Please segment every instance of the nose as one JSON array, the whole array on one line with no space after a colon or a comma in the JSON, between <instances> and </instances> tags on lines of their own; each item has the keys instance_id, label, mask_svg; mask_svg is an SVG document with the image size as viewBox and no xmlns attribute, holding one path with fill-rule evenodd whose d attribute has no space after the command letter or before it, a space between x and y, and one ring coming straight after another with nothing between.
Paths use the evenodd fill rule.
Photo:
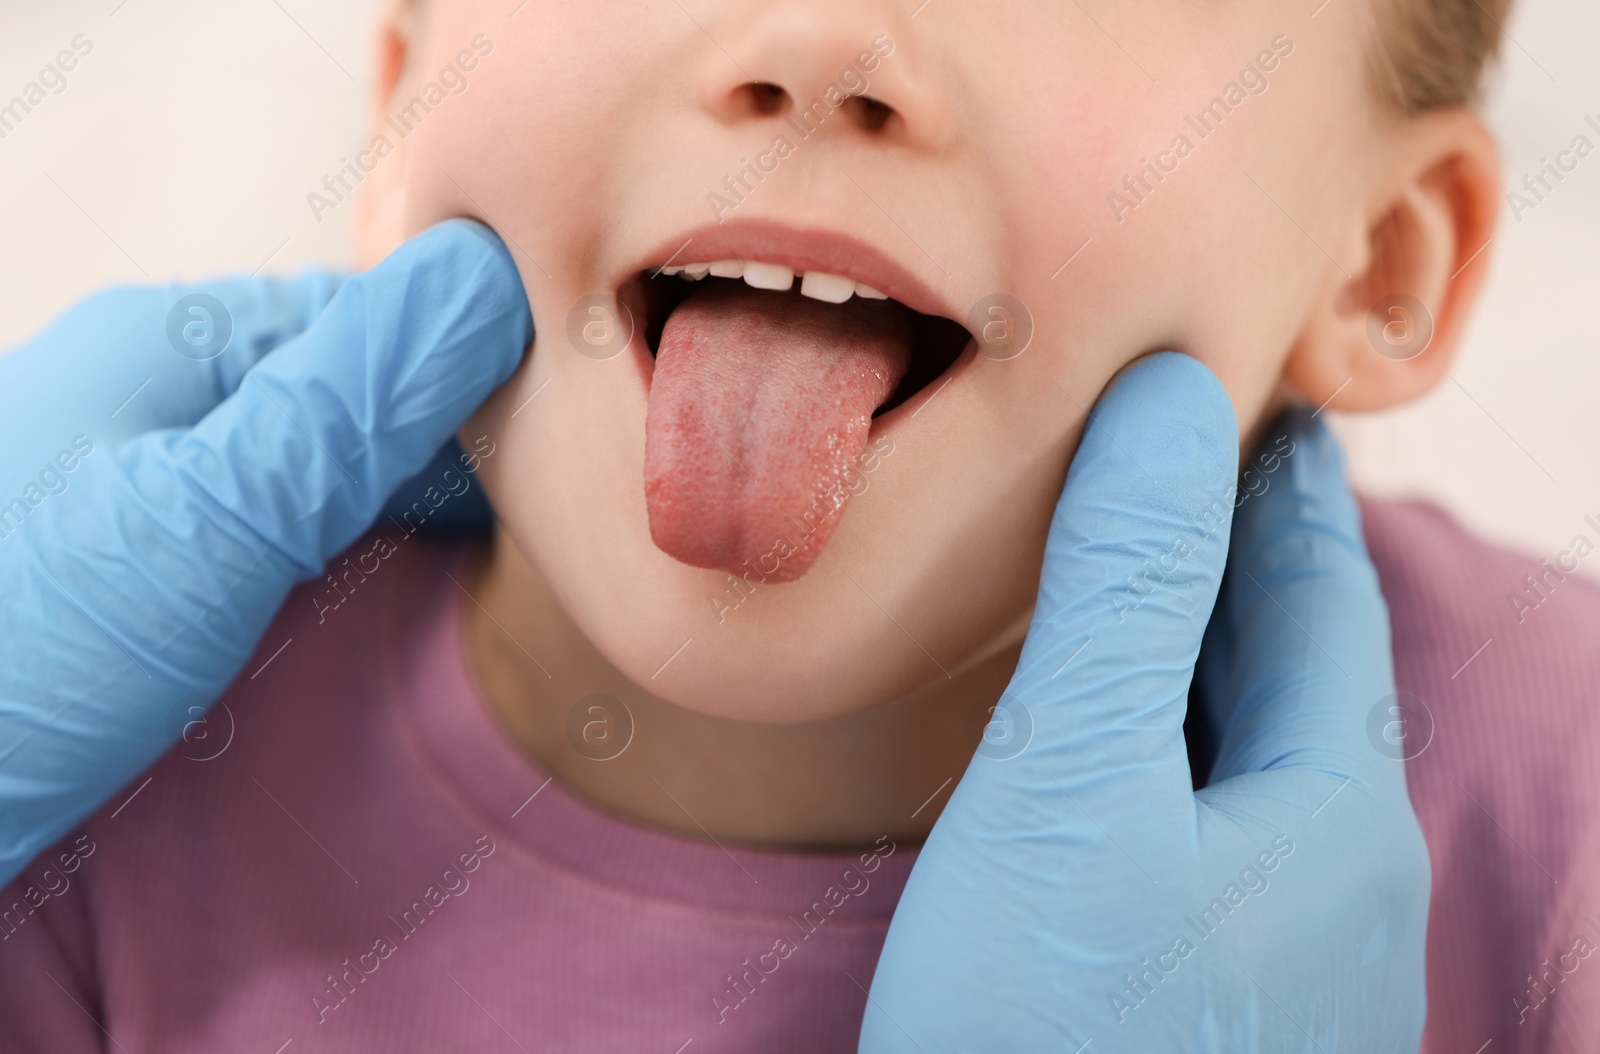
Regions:
<instances>
[{"instance_id":1,"label":"nose","mask_svg":"<svg viewBox=\"0 0 1600 1054\"><path fill-rule=\"evenodd\" d=\"M704 24L709 40L696 78L700 104L717 119L728 124L785 119L796 133L807 138L819 132L845 130L921 149L937 148L949 136L950 95L913 31L914 27L899 5L881 0L778 0L764 2L728 4L726 17Z\"/></svg>"}]
</instances>

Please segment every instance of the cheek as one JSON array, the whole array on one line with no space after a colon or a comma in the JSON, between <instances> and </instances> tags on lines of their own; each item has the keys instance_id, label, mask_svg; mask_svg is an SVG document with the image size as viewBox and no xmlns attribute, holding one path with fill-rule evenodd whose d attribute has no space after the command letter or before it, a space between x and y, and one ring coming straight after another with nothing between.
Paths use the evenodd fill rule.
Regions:
<instances>
[{"instance_id":1,"label":"cheek","mask_svg":"<svg viewBox=\"0 0 1600 1054\"><path fill-rule=\"evenodd\" d=\"M1160 86L1151 83L1115 49L1078 55L1068 64L1042 54L1019 62L1014 85L985 120L985 156L992 159L989 180L1000 202L998 222L1011 234L1009 285L1033 312L1039 338L1031 385L1059 384L1085 410L1117 371L1140 354L1171 347L1204 357L1204 325L1197 325L1195 307L1207 301L1196 280L1215 267L1205 217L1217 208L1212 187L1172 100L1191 92L1183 79L1204 80L1206 73L1167 63Z\"/></svg>"},{"instance_id":2,"label":"cheek","mask_svg":"<svg viewBox=\"0 0 1600 1054\"><path fill-rule=\"evenodd\" d=\"M1233 47L1200 47L1162 62L1159 86L1099 71L1122 89L1114 109L1094 76L1068 75L1048 63L1020 72L1014 105L1029 113L1030 128L997 126L996 139L1023 147L1009 155L994 181L1006 200L1004 223L1022 235L1017 285L1036 312L1044 370L1086 408L1120 368L1142 354L1161 349L1181 350L1205 362L1228 387L1244 434L1277 394L1285 360L1332 265L1302 228L1325 218L1334 196L1298 167L1305 161L1293 148L1306 114L1316 105L1299 86L1275 79L1264 94L1250 97L1221 129L1197 129L1187 118L1240 73ZM1240 40L1271 39L1265 28L1230 28Z\"/></svg>"},{"instance_id":3,"label":"cheek","mask_svg":"<svg viewBox=\"0 0 1600 1054\"><path fill-rule=\"evenodd\" d=\"M638 105L652 90L646 80L671 62L670 42L653 31L653 20L630 15L619 5L557 5L542 8L537 18L506 19L497 11L468 12L430 30L429 53L417 74L442 67L484 24L497 28L485 35L495 47L471 74L468 91L448 99L405 144L404 227L408 236L451 216L466 215L482 220L502 233L532 285L553 279L587 287L591 276L552 273L563 262L586 259L616 212L616 194L640 189L636 181L607 177L629 157L646 156L627 145L648 126L648 108ZM596 40L617 42L610 52L596 50Z\"/></svg>"}]
</instances>

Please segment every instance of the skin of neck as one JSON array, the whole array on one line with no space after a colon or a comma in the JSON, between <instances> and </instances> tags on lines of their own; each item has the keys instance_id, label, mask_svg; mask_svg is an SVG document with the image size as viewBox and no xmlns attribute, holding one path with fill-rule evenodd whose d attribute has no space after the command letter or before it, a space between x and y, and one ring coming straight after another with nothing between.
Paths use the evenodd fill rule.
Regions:
<instances>
[{"instance_id":1,"label":"skin of neck","mask_svg":"<svg viewBox=\"0 0 1600 1054\"><path fill-rule=\"evenodd\" d=\"M1014 672L1021 642L921 690L825 721L789 725L737 721L705 716L659 698L627 679L599 653L566 613L542 577L502 530L474 557L465 619L469 664L484 703L512 744L567 788L607 812L649 827L726 844L814 850L866 847L884 834L900 843L925 838L979 743L990 712ZM598 761L621 741L622 720L606 723L610 746L588 746L568 729L579 702L599 693L623 703L634 724L625 750Z\"/></svg>"}]
</instances>

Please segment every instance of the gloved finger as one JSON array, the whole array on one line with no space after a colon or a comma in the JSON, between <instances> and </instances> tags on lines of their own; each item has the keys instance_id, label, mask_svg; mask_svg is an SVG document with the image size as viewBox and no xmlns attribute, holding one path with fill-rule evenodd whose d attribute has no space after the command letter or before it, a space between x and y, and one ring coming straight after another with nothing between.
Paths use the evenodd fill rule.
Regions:
<instances>
[{"instance_id":1,"label":"gloved finger","mask_svg":"<svg viewBox=\"0 0 1600 1054\"><path fill-rule=\"evenodd\" d=\"M1158 809L1163 799L1193 809L1182 727L1194 665L1225 562L1237 464L1237 426L1230 398L1210 369L1191 357L1167 351L1131 365L1098 402L1071 467L1051 526L1038 601L1010 693L1031 719L1033 741L1017 760L1030 757L1069 793L1117 797Z\"/></svg>"},{"instance_id":2,"label":"gloved finger","mask_svg":"<svg viewBox=\"0 0 1600 1054\"><path fill-rule=\"evenodd\" d=\"M1213 783L1244 773L1287 770L1321 771L1335 780L1391 781L1403 779L1403 771L1369 742L1366 725L1369 712L1395 693L1387 611L1362 535L1359 511L1344 478L1343 460L1334 437L1304 409L1287 413L1270 434L1287 436L1291 444L1269 476L1270 486L1241 503L1234 530L1228 584L1219 613L1231 639L1225 675L1213 679L1217 699L1207 700L1223 733ZM1325 794L1334 785L1318 783L1314 792Z\"/></svg>"},{"instance_id":3,"label":"gloved finger","mask_svg":"<svg viewBox=\"0 0 1600 1054\"><path fill-rule=\"evenodd\" d=\"M102 447L155 428L191 426L234 390L245 372L264 355L305 330L333 297L344 277L315 270L287 280L243 278L165 287L121 287L102 291L73 306L30 342L0 357L0 464L31 473L79 434Z\"/></svg>"},{"instance_id":4,"label":"gloved finger","mask_svg":"<svg viewBox=\"0 0 1600 1054\"><path fill-rule=\"evenodd\" d=\"M103 457L84 459L75 491L44 503L0 551L0 732L12 748L0 751L0 775L9 808L0 820L0 855L15 860L60 836L179 737L170 715L211 702L243 666L296 579L312 576L368 526L397 482L418 471L491 391L510 376L533 336L529 308L516 267L499 239L476 223L453 221L424 232L368 273L349 279L307 331L262 359L231 396L192 429L146 433Z\"/></svg>"},{"instance_id":5,"label":"gloved finger","mask_svg":"<svg viewBox=\"0 0 1600 1054\"><path fill-rule=\"evenodd\" d=\"M166 466L196 494L208 496L297 565L302 576L317 574L325 561L366 529L396 485L420 470L489 393L509 378L532 338L531 316L518 272L502 242L483 225L454 219L413 238L372 271L349 279L309 329L251 369L236 393L192 429L170 442Z\"/></svg>"},{"instance_id":6,"label":"gloved finger","mask_svg":"<svg viewBox=\"0 0 1600 1054\"><path fill-rule=\"evenodd\" d=\"M1190 715L1192 757L1197 749L1204 757L1204 770L1193 774L1204 786L1215 776L1216 753L1221 743L1223 727L1232 710L1232 656L1234 648L1234 630L1225 613L1231 583L1225 573L1214 610L1203 639L1195 673L1195 690L1191 692L1191 707L1199 699L1200 713Z\"/></svg>"},{"instance_id":7,"label":"gloved finger","mask_svg":"<svg viewBox=\"0 0 1600 1054\"><path fill-rule=\"evenodd\" d=\"M472 451L466 450L454 436L446 443L421 472L402 483L390 497L376 524L379 529L392 528L407 535L418 531L476 533L487 532L493 525L493 510L475 474L484 457L492 455L494 448L492 436L474 436Z\"/></svg>"},{"instance_id":8,"label":"gloved finger","mask_svg":"<svg viewBox=\"0 0 1600 1054\"><path fill-rule=\"evenodd\" d=\"M1235 649L1235 632L1226 610L1234 576L1225 573L1217 604L1203 640L1196 672L1196 679L1203 712L1195 716L1204 727L1196 734L1209 745L1207 765L1214 763L1216 746L1221 742L1223 728L1232 710L1232 659ZM1295 449L1292 415L1280 415L1264 432L1250 458L1243 464L1234 501L1236 526L1238 522L1238 508L1264 494L1273 486L1283 462Z\"/></svg>"}]
</instances>

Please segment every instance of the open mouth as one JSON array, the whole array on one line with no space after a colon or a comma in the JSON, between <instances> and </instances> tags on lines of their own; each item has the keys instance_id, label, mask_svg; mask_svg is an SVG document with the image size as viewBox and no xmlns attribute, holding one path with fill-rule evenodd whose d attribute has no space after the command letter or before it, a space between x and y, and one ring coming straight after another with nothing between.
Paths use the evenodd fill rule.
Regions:
<instances>
[{"instance_id":1,"label":"open mouth","mask_svg":"<svg viewBox=\"0 0 1600 1054\"><path fill-rule=\"evenodd\" d=\"M715 245L639 272L618 292L638 320L654 361L646 420L645 488L652 538L659 549L683 562L763 582L791 582L809 570L834 532L854 491L874 421L937 382L959 359L972 337L949 317L914 309L870 281L902 290L926 308L934 298L870 252L830 242L808 254L835 269L805 265L807 253L788 252L785 263L751 256L711 256Z\"/></svg>"},{"instance_id":2,"label":"open mouth","mask_svg":"<svg viewBox=\"0 0 1600 1054\"><path fill-rule=\"evenodd\" d=\"M882 301L908 316L913 331L909 367L887 400L873 410L873 418L889 412L941 378L960 356L973 337L962 324L943 316L915 311L862 282L820 271L796 273L791 267L740 260L726 260L710 263L676 264L640 273L621 299L642 306L643 332L652 358L658 354L664 325L675 310L695 293L735 282L788 297L808 297L824 303L847 304L853 299Z\"/></svg>"}]
</instances>

